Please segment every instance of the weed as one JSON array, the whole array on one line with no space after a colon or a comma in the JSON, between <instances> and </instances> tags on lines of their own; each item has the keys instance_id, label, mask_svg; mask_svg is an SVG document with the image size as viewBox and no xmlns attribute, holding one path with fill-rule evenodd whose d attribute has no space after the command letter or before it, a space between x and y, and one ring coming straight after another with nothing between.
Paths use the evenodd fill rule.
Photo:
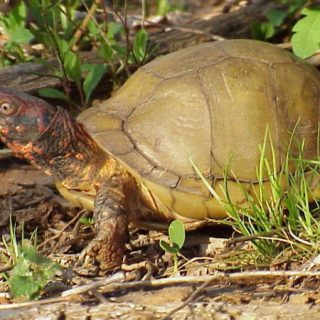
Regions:
<instances>
[{"instance_id":1,"label":"weed","mask_svg":"<svg viewBox=\"0 0 320 320\"><path fill-rule=\"evenodd\" d=\"M1 46L0 51L0 66L6 66L16 62L22 62L27 61L33 59L33 57L27 54L24 50L24 45L29 43L33 39L33 35L26 27L27 10L25 5L21 0L6 16L0 15L0 26L8 40L5 44Z\"/></svg>"},{"instance_id":2,"label":"weed","mask_svg":"<svg viewBox=\"0 0 320 320\"><path fill-rule=\"evenodd\" d=\"M298 144L293 135L287 151L284 162L280 168L276 158L276 153L268 130L260 150L260 159L257 168L257 182L245 187L237 178L235 173L231 173L246 200L246 204L239 205L232 202L229 187L228 168L226 168L224 178L224 185L222 189L223 196L219 196L215 190L208 183L194 163L190 160L195 170L211 193L225 210L228 216L224 223L232 226L236 232L250 239L259 256L263 257L264 263L269 263L277 259L284 258L289 260L296 256L307 259L319 254L320 224L317 218L319 214L319 204L316 199L319 195L320 167L319 154L315 160L304 159L304 142L300 142L297 156L290 152L293 143ZM271 157L266 156L267 144L271 149ZM310 200L314 201L312 205Z\"/></svg>"},{"instance_id":3,"label":"weed","mask_svg":"<svg viewBox=\"0 0 320 320\"><path fill-rule=\"evenodd\" d=\"M165 251L169 253L173 254L174 264L174 272L175 274L178 270L178 255L185 242L185 231L184 224L179 220L173 220L168 228L168 232L170 243L167 242L163 240L160 241L160 247Z\"/></svg>"},{"instance_id":4,"label":"weed","mask_svg":"<svg viewBox=\"0 0 320 320\"><path fill-rule=\"evenodd\" d=\"M60 269L59 265L44 257L37 253L36 244L36 232L32 233L30 240L24 239L24 235L22 231L22 237L21 244L18 244L16 233L16 228L11 219L10 220L10 243L2 239L3 244L6 249L6 254L11 257L14 267L5 278L7 279L10 289L11 295L15 298L26 300L34 299L38 298L44 288L50 280L56 273Z\"/></svg>"},{"instance_id":5,"label":"weed","mask_svg":"<svg viewBox=\"0 0 320 320\"><path fill-rule=\"evenodd\" d=\"M99 8L97 3L93 2L90 8L86 6L85 2L79 0L68 2L41 0L30 0L27 7L22 1L6 15L0 14L0 25L4 30L9 40L0 51L0 64L7 65L13 62L18 62L35 59L35 57L25 54L25 48L32 41L39 44L44 48L41 59L37 57L37 61L49 67L50 75L59 79L63 88L63 92L53 88L45 88L38 91L41 96L68 101L71 106L76 104L70 95L74 83L80 96L81 109L89 103L93 91L97 86L107 71L116 79L120 72L129 65L142 65L149 56L148 35L145 29L141 29L135 34L132 44L129 40L128 29L126 25L126 17L122 18L118 11L118 7L114 8L116 14L119 18L119 22L96 19L95 14L98 11L106 17L107 13L103 11L104 7ZM103 59L103 63L85 63L79 52L84 47L95 48L98 55ZM77 16L77 10L84 6L87 12L80 25ZM47 58L53 54L58 62L58 67L47 62ZM31 18L32 23L27 23L27 17ZM126 42L122 42L122 38L126 38ZM126 0L124 6L126 15Z\"/></svg>"},{"instance_id":6,"label":"weed","mask_svg":"<svg viewBox=\"0 0 320 320\"><path fill-rule=\"evenodd\" d=\"M266 22L255 22L251 24L251 30L253 38L262 40L266 40L271 38L275 36L281 29L287 20L291 18L308 3L306 0L279 0L282 4L286 5L286 9L273 9L266 13Z\"/></svg>"},{"instance_id":7,"label":"weed","mask_svg":"<svg viewBox=\"0 0 320 320\"><path fill-rule=\"evenodd\" d=\"M157 15L163 16L170 12L180 10L180 11L183 10L184 6L184 1L178 0L157 0Z\"/></svg>"},{"instance_id":8,"label":"weed","mask_svg":"<svg viewBox=\"0 0 320 320\"><path fill-rule=\"evenodd\" d=\"M295 25L292 30L294 34L291 39L292 44L294 53L298 56L304 59L309 57L313 55L316 51L320 50L320 7L315 7L313 8L307 8L303 9L301 13L304 17L299 20Z\"/></svg>"}]
</instances>

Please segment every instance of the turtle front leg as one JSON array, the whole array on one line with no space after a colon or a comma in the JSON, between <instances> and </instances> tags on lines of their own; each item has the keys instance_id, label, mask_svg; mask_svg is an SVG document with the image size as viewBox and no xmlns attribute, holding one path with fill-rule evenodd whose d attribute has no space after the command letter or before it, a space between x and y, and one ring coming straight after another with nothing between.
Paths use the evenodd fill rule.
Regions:
<instances>
[{"instance_id":1,"label":"turtle front leg","mask_svg":"<svg viewBox=\"0 0 320 320\"><path fill-rule=\"evenodd\" d=\"M84 250L84 255L90 258L90 263L94 265L98 265L100 270L104 271L112 269L121 265L122 260L126 243L128 239L128 226L129 220L126 210L123 180L120 176L114 176L104 183L96 197L95 202L94 219L96 236Z\"/></svg>"}]
</instances>

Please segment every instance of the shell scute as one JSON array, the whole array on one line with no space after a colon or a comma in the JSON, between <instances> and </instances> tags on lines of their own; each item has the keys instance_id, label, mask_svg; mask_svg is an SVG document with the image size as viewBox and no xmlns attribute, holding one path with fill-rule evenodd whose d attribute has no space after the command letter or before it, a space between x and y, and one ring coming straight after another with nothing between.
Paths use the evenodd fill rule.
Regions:
<instances>
[{"instance_id":1,"label":"shell scute","mask_svg":"<svg viewBox=\"0 0 320 320\"><path fill-rule=\"evenodd\" d=\"M182 50L156 59L136 72L117 93L114 97L85 113L81 118L92 137L102 146L104 150L114 156L134 174L140 182L166 206L171 210L184 216L199 219L222 216L224 211L214 198L211 198L192 168L190 158L217 192L221 194L224 172L228 168L231 196L240 206L245 200L242 189L233 181L234 175L239 179L244 187L250 189L251 185L257 182L256 171L260 157L260 147L268 130L273 143L277 165L279 169L284 162L292 131L296 133L299 140L304 140L308 157L314 157L317 151L317 139L320 103L320 75L316 70L295 58L289 53L275 46L251 40L230 40L217 43L209 43ZM266 144L265 156L272 161L271 145Z\"/></svg>"}]
</instances>

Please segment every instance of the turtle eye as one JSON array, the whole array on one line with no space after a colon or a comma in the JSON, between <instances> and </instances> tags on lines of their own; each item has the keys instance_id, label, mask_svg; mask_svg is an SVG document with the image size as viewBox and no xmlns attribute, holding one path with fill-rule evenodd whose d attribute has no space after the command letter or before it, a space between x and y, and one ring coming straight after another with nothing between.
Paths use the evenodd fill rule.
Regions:
<instances>
[{"instance_id":1,"label":"turtle eye","mask_svg":"<svg viewBox=\"0 0 320 320\"><path fill-rule=\"evenodd\" d=\"M0 104L0 112L5 115L10 115L14 113L16 109L15 105L13 105L7 102L4 102Z\"/></svg>"}]
</instances>

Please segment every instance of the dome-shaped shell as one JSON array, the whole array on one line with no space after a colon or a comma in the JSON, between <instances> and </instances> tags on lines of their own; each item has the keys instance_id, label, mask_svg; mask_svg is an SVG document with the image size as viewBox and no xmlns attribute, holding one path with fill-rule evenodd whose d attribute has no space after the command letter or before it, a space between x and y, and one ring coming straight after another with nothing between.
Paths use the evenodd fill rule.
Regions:
<instances>
[{"instance_id":1,"label":"dome-shaped shell","mask_svg":"<svg viewBox=\"0 0 320 320\"><path fill-rule=\"evenodd\" d=\"M93 138L107 151L119 159L146 181L179 192L209 196L190 164L190 158L212 184L223 177L226 166L240 181L253 182L257 181L256 170L260 156L259 146L263 141L268 127L275 148L278 166L283 162L293 130L298 138L305 141L305 156L312 157L316 155L320 102L320 75L315 69L300 61L291 54L273 45L251 40L228 40L223 42L207 43L188 48L157 58L137 71L112 98L97 107L92 108L82 113L79 118ZM266 156L271 157L271 150L267 147Z\"/></svg>"}]
</instances>

